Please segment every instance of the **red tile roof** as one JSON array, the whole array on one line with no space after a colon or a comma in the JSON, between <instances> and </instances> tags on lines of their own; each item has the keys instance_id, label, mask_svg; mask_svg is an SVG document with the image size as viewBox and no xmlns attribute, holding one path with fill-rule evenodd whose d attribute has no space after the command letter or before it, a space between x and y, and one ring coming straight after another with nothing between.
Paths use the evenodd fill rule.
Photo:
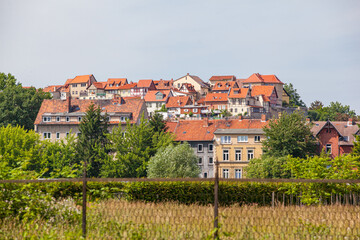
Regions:
<instances>
[{"instance_id":1,"label":"red tile roof","mask_svg":"<svg viewBox=\"0 0 360 240\"><path fill-rule=\"evenodd\" d=\"M231 98L246 98L246 97L248 94L249 89L247 88L240 88L236 89L231 89L231 90L228 97Z\"/></svg>"},{"instance_id":2,"label":"red tile roof","mask_svg":"<svg viewBox=\"0 0 360 240\"><path fill-rule=\"evenodd\" d=\"M69 108L68 104L68 100L50 99L45 99L42 103L34 124L55 125L62 124L60 125L79 124L79 122L50 122L42 123L42 117L44 113L54 113L52 114L61 113L68 113L69 109L71 113L75 112L81 113L85 113L90 105L93 103L100 106L102 111L110 113L112 112L123 113L132 113L132 120L129 121L132 123L136 123L140 118L142 113L142 109L145 109L144 106L145 103L143 99L127 99L123 104L119 105L118 104L114 105L113 103L119 100L97 100L71 99L71 104L70 108ZM118 124L119 122L114 123Z\"/></svg>"},{"instance_id":3,"label":"red tile roof","mask_svg":"<svg viewBox=\"0 0 360 240\"><path fill-rule=\"evenodd\" d=\"M233 75L229 75L227 76L213 76L208 80L213 81L223 81L230 80L234 80L237 78Z\"/></svg>"},{"instance_id":4,"label":"red tile roof","mask_svg":"<svg viewBox=\"0 0 360 240\"><path fill-rule=\"evenodd\" d=\"M70 82L71 84L78 83L86 83L91 79L89 78L93 75L80 75L82 76L77 76Z\"/></svg>"},{"instance_id":5,"label":"red tile roof","mask_svg":"<svg viewBox=\"0 0 360 240\"><path fill-rule=\"evenodd\" d=\"M206 96L204 101L207 102L221 102L226 101L227 103L228 99L228 94L226 93L208 93Z\"/></svg>"},{"instance_id":6,"label":"red tile roof","mask_svg":"<svg viewBox=\"0 0 360 240\"><path fill-rule=\"evenodd\" d=\"M210 120L204 119L202 120L185 120L177 122L168 122L167 125L169 127L168 132L174 133L176 137L175 140L178 141L213 141L214 137L214 132L218 129L261 129L269 123L267 122L263 122L259 119L245 119L241 120L237 119L225 120L226 119L214 120Z\"/></svg>"},{"instance_id":7,"label":"red tile roof","mask_svg":"<svg viewBox=\"0 0 360 240\"><path fill-rule=\"evenodd\" d=\"M218 81L214 83L214 86L212 90L215 91L220 91L229 90L229 89L234 87L235 84L237 87L237 83L234 81L224 82Z\"/></svg>"},{"instance_id":8,"label":"red tile roof","mask_svg":"<svg viewBox=\"0 0 360 240\"><path fill-rule=\"evenodd\" d=\"M146 80L139 80L137 84L137 87L140 88L149 88L151 85L153 81L154 80L148 79Z\"/></svg>"},{"instance_id":9,"label":"red tile roof","mask_svg":"<svg viewBox=\"0 0 360 240\"><path fill-rule=\"evenodd\" d=\"M43 87L43 92L54 92L58 91L62 86L63 88L63 85L50 85L52 86L48 86L44 88Z\"/></svg>"},{"instance_id":10,"label":"red tile roof","mask_svg":"<svg viewBox=\"0 0 360 240\"><path fill-rule=\"evenodd\" d=\"M167 99L171 91L172 90L151 90L147 92L144 98L145 102L163 102L167 101ZM156 94L158 93L162 93L163 95L164 96L160 99L156 99Z\"/></svg>"},{"instance_id":11,"label":"red tile roof","mask_svg":"<svg viewBox=\"0 0 360 240\"><path fill-rule=\"evenodd\" d=\"M118 89L120 90L131 89L137 86L137 83L129 83L131 84L126 84L117 88Z\"/></svg>"},{"instance_id":12,"label":"red tile roof","mask_svg":"<svg viewBox=\"0 0 360 240\"><path fill-rule=\"evenodd\" d=\"M107 82L95 82L91 85L93 85L98 89L104 89L106 86Z\"/></svg>"},{"instance_id":13,"label":"red tile roof","mask_svg":"<svg viewBox=\"0 0 360 240\"><path fill-rule=\"evenodd\" d=\"M251 90L251 96L255 96L262 95L269 97L271 96L274 91L276 91L274 86L253 86Z\"/></svg>"},{"instance_id":14,"label":"red tile roof","mask_svg":"<svg viewBox=\"0 0 360 240\"><path fill-rule=\"evenodd\" d=\"M108 90L112 90L119 89L119 87L125 85L127 82L127 78L109 78L107 81L107 83L105 89Z\"/></svg>"},{"instance_id":15,"label":"red tile roof","mask_svg":"<svg viewBox=\"0 0 360 240\"><path fill-rule=\"evenodd\" d=\"M253 73L249 78L242 82L245 83L273 83L284 84L274 75L262 75L258 73Z\"/></svg>"},{"instance_id":16,"label":"red tile roof","mask_svg":"<svg viewBox=\"0 0 360 240\"><path fill-rule=\"evenodd\" d=\"M166 105L166 108L173 108L182 107L186 105L191 105L192 103L190 97L186 96L178 96L174 97L169 97L168 101Z\"/></svg>"}]
</instances>

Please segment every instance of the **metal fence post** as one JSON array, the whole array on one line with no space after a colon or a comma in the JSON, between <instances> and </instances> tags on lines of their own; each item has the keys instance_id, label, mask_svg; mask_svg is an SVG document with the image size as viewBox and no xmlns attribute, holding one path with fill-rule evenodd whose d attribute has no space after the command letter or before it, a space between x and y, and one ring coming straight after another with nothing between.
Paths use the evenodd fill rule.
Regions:
<instances>
[{"instance_id":1,"label":"metal fence post","mask_svg":"<svg viewBox=\"0 0 360 240\"><path fill-rule=\"evenodd\" d=\"M84 162L83 179L83 187L82 191L83 195L82 212L82 232L83 238L86 238L86 208L87 190L86 172L87 164L85 160Z\"/></svg>"},{"instance_id":2,"label":"metal fence post","mask_svg":"<svg viewBox=\"0 0 360 240\"><path fill-rule=\"evenodd\" d=\"M214 226L215 230L214 235L214 239L218 239L218 192L219 180L218 167L218 163L219 162L215 161L215 175L214 192Z\"/></svg>"}]
</instances>

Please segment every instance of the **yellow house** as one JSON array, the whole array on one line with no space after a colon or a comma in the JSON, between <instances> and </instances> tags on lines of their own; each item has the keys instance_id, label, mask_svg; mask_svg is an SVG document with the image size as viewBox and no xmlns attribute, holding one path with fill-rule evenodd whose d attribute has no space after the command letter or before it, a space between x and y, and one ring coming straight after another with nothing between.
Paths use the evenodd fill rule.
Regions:
<instances>
[{"instance_id":1,"label":"yellow house","mask_svg":"<svg viewBox=\"0 0 360 240\"><path fill-rule=\"evenodd\" d=\"M215 160L218 164L218 173L220 178L244 178L246 167L253 158L259 158L262 154L262 142L265 138L264 132L262 128L268 123L264 118L260 119L246 119L232 120L222 128L218 128L214 133L215 153Z\"/></svg>"}]
</instances>

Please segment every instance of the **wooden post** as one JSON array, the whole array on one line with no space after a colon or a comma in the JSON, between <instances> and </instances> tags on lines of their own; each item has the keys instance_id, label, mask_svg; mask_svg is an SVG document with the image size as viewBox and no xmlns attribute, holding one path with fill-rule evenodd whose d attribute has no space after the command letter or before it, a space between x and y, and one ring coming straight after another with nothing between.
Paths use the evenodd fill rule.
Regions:
<instances>
[{"instance_id":1,"label":"wooden post","mask_svg":"<svg viewBox=\"0 0 360 240\"><path fill-rule=\"evenodd\" d=\"M275 194L276 193L272 192L272 208L274 208L275 202Z\"/></svg>"},{"instance_id":2,"label":"wooden post","mask_svg":"<svg viewBox=\"0 0 360 240\"><path fill-rule=\"evenodd\" d=\"M83 176L83 195L82 214L82 234L84 239L86 239L86 207L87 189L86 172L87 165L87 161L85 159L84 163Z\"/></svg>"}]
</instances>

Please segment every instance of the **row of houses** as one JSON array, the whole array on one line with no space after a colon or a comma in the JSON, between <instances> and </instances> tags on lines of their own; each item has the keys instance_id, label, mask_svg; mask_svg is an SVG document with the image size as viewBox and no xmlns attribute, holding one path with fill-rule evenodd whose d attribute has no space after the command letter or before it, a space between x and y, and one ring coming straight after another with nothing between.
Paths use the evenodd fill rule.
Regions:
<instances>
[{"instance_id":1,"label":"row of houses","mask_svg":"<svg viewBox=\"0 0 360 240\"><path fill-rule=\"evenodd\" d=\"M185 118L189 116L199 118L219 115L226 110L232 115L241 115L253 118L260 118L261 114L265 114L270 118L285 110L282 108L283 102L289 102L289 96L283 88L284 83L279 80L275 75L262 75L258 73L252 74L248 79L238 79L234 76L212 76L207 83L197 76L188 74L175 80L156 80L148 79L140 80L136 83L128 82L127 78L110 78L105 82L98 82L93 75L82 75L66 81L64 85L55 85L44 88L44 91L52 93L54 99L66 100L67 98L89 100L110 100L116 98L121 98L138 97L145 100L148 113L151 117L156 111L167 109L163 113L165 117L170 119Z\"/></svg>"}]
</instances>

